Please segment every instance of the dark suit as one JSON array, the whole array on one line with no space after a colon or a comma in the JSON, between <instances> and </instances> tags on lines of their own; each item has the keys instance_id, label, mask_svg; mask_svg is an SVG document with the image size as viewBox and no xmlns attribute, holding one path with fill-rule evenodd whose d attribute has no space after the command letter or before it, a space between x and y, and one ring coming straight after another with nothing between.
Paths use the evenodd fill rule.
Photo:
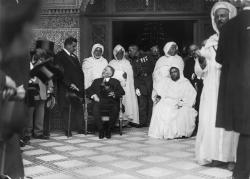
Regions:
<instances>
[{"instance_id":1,"label":"dark suit","mask_svg":"<svg viewBox=\"0 0 250 179\"><path fill-rule=\"evenodd\" d=\"M250 39L250 10L244 10L236 17L225 24L221 32L217 53L216 60L222 64L222 68L218 101L217 117L216 126L224 128L231 131L232 130L240 133L240 137L238 146L236 166L234 172L234 176L237 178L244 179L248 178L250 171L250 112L249 108L250 104Z\"/></svg>"},{"instance_id":2,"label":"dark suit","mask_svg":"<svg viewBox=\"0 0 250 179\"><path fill-rule=\"evenodd\" d=\"M58 103L62 113L64 124L65 130L67 129L68 125L67 120L68 122L69 108L69 102L70 102L72 106L71 119L71 129L73 130L77 130L79 131L83 129L83 108L80 100L73 100L75 101L70 100L66 97L68 92L70 92L70 85L74 83L79 90L79 92L74 92L78 97L84 99L84 75L79 61L75 55L68 55L63 49L62 51L58 52L55 57L55 63L59 65L63 70L63 79L58 81Z\"/></svg>"},{"instance_id":3,"label":"dark suit","mask_svg":"<svg viewBox=\"0 0 250 179\"><path fill-rule=\"evenodd\" d=\"M152 74L154 69L155 62L153 60L151 56L145 56L141 54L130 61L133 68L134 76L134 83L135 89L139 88L141 95L142 96L138 96L139 112L139 117L140 125L144 126L148 126L150 123L152 112L153 102L151 97L153 86Z\"/></svg>"},{"instance_id":4,"label":"dark suit","mask_svg":"<svg viewBox=\"0 0 250 179\"><path fill-rule=\"evenodd\" d=\"M93 114L98 130L101 131L103 130L103 123L101 119L101 113L103 110L108 111L110 119L108 123L108 130L110 130L114 126L117 119L119 115L120 107L120 99L125 93L119 81L113 78L110 78L108 82L104 82L104 78L100 78L95 80L94 80L91 86L86 90L87 94L87 97L90 98L95 94L100 98L100 102L97 102L93 101ZM109 97L107 93L111 91L113 91L115 95L115 97ZM107 87L105 86L109 86L109 89L103 89Z\"/></svg>"}]
</instances>

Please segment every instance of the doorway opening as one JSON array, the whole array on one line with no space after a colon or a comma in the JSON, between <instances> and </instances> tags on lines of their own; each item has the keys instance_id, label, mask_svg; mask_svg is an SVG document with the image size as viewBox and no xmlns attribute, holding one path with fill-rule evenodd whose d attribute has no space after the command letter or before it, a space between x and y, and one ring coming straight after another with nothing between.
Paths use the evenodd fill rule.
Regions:
<instances>
[{"instance_id":1,"label":"doorway opening","mask_svg":"<svg viewBox=\"0 0 250 179\"><path fill-rule=\"evenodd\" d=\"M121 44L127 50L129 45L134 44L138 45L140 49L144 51L148 51L152 46L157 45L162 49L165 44L170 41L175 41L178 45L180 49L189 44L193 42L194 38L193 36L194 26L195 21L189 20L162 20L158 21L113 21L113 48L117 44Z\"/></svg>"}]
</instances>

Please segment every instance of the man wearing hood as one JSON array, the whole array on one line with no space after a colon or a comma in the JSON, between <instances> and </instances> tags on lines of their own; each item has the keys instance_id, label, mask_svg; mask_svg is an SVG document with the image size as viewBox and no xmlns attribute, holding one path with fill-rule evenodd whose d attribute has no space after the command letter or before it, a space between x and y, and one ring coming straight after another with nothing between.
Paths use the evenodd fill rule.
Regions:
<instances>
[{"instance_id":1,"label":"man wearing hood","mask_svg":"<svg viewBox=\"0 0 250 179\"><path fill-rule=\"evenodd\" d=\"M85 89L86 89L91 86L92 83L95 79L100 78L102 77L102 73L104 69L108 64L107 60L103 57L104 49L103 45L99 44L95 44L92 48L91 53L92 56L83 60L82 69L85 76Z\"/></svg>"},{"instance_id":2,"label":"man wearing hood","mask_svg":"<svg viewBox=\"0 0 250 179\"><path fill-rule=\"evenodd\" d=\"M125 120L129 121L134 124L139 124L139 114L137 97L136 97L134 85L134 76L132 67L130 63L125 57L125 49L120 45L116 45L113 51L114 59L109 62L109 65L113 67L115 71L113 78L115 78L119 80L125 92L122 102L125 107L124 118Z\"/></svg>"},{"instance_id":3,"label":"man wearing hood","mask_svg":"<svg viewBox=\"0 0 250 179\"><path fill-rule=\"evenodd\" d=\"M199 115L199 122L198 131L196 139L196 159L200 165L215 166L220 166L225 164L225 162L235 162L236 158L236 152L238 139L238 135L237 133L225 131L224 129L216 128L215 124L216 120L217 107L218 93L220 79L221 65L216 62L215 58L218 45L219 35L221 28L229 19L235 17L237 12L236 8L231 4L227 2L216 2L211 11L211 17L213 28L216 33L209 38L206 42L202 49L196 52L197 57L195 60L195 72L198 77L202 79L204 84L200 100Z\"/></svg>"},{"instance_id":4,"label":"man wearing hood","mask_svg":"<svg viewBox=\"0 0 250 179\"><path fill-rule=\"evenodd\" d=\"M229 131L234 131L240 133L239 142L238 144L236 165L233 174L233 179L248 179L250 174L250 112L249 108L250 102L250 85L249 81L250 71L250 49L249 51L250 43L250 0L244 0L243 2L245 6L242 12L236 17L228 22L221 30L216 59L222 66L221 73L221 82L219 91L218 108L216 126L221 127Z\"/></svg>"},{"instance_id":5,"label":"man wearing hood","mask_svg":"<svg viewBox=\"0 0 250 179\"><path fill-rule=\"evenodd\" d=\"M183 62L177 60L170 64L169 69L170 77L165 78L160 81L162 82L156 84L152 93L152 97L155 104L153 108L153 112L148 134L150 137L164 139L171 139L185 137L190 137L195 127L195 120L197 113L192 106L194 105L196 96L196 92L189 80L184 77L183 72Z\"/></svg>"}]
</instances>

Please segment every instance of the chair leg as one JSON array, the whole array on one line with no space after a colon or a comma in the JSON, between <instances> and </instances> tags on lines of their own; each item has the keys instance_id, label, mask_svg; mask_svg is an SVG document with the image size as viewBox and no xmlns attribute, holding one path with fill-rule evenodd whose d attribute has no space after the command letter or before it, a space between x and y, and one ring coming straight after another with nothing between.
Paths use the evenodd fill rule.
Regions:
<instances>
[{"instance_id":1,"label":"chair leg","mask_svg":"<svg viewBox=\"0 0 250 179\"><path fill-rule=\"evenodd\" d=\"M122 134L122 120L119 120L120 133L121 136Z\"/></svg>"},{"instance_id":2,"label":"chair leg","mask_svg":"<svg viewBox=\"0 0 250 179\"><path fill-rule=\"evenodd\" d=\"M88 121L89 120L85 119L85 135L87 135L88 131Z\"/></svg>"}]
</instances>

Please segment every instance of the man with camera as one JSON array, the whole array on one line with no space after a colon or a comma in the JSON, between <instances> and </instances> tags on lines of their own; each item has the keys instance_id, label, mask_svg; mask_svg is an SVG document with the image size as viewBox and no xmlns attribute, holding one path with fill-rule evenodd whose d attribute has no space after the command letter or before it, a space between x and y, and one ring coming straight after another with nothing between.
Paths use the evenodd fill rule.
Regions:
<instances>
[{"instance_id":1,"label":"man with camera","mask_svg":"<svg viewBox=\"0 0 250 179\"><path fill-rule=\"evenodd\" d=\"M111 138L111 130L114 126L117 119L119 115L120 107L120 99L125 93L120 83L121 82L116 79L112 78L112 77L114 73L114 68L110 66L108 66L103 70L102 77L103 78L99 78L93 81L92 85L87 89L87 97L92 99L93 101L93 113L97 128L99 132L99 138L102 139L106 136L106 138ZM109 116L109 121L107 121L105 127L101 115L103 111L107 112Z\"/></svg>"}]
</instances>

